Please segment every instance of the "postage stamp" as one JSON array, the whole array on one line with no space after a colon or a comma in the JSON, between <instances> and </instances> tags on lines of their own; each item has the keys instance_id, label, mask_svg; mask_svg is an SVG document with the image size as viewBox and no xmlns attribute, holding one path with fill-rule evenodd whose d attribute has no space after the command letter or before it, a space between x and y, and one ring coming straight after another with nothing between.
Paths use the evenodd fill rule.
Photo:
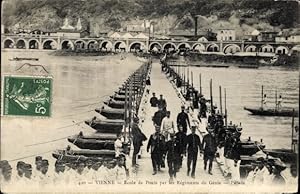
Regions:
<instances>
[{"instance_id":1,"label":"postage stamp","mask_svg":"<svg viewBox=\"0 0 300 194\"><path fill-rule=\"evenodd\" d=\"M53 81L51 77L38 77L4 76L3 99L4 97L3 104L3 115L13 115L32 116L36 116L49 117L51 114L52 87L52 81Z\"/></svg>"}]
</instances>

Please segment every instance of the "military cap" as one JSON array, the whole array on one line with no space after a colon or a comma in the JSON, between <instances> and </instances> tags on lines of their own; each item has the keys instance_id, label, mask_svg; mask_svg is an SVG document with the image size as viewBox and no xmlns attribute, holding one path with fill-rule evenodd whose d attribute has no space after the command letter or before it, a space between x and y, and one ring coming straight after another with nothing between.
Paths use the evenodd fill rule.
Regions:
<instances>
[{"instance_id":1,"label":"military cap","mask_svg":"<svg viewBox=\"0 0 300 194\"><path fill-rule=\"evenodd\" d=\"M3 166L9 165L8 161L7 160L4 160L0 161L0 168L5 167Z\"/></svg>"},{"instance_id":2,"label":"military cap","mask_svg":"<svg viewBox=\"0 0 300 194\"><path fill-rule=\"evenodd\" d=\"M35 159L36 163L38 161L42 161L42 156L36 156Z\"/></svg>"},{"instance_id":3,"label":"military cap","mask_svg":"<svg viewBox=\"0 0 300 194\"><path fill-rule=\"evenodd\" d=\"M65 163L62 161L57 160L55 163L55 166L65 166Z\"/></svg>"},{"instance_id":4,"label":"military cap","mask_svg":"<svg viewBox=\"0 0 300 194\"><path fill-rule=\"evenodd\" d=\"M17 164L18 165L15 167L20 168L24 167L24 166L26 163L22 161L18 161Z\"/></svg>"},{"instance_id":5,"label":"military cap","mask_svg":"<svg viewBox=\"0 0 300 194\"><path fill-rule=\"evenodd\" d=\"M139 118L138 117L134 117L133 120L135 122L139 121Z\"/></svg>"},{"instance_id":6,"label":"military cap","mask_svg":"<svg viewBox=\"0 0 300 194\"><path fill-rule=\"evenodd\" d=\"M185 108L184 104L183 106L182 104L181 108Z\"/></svg>"},{"instance_id":7,"label":"military cap","mask_svg":"<svg viewBox=\"0 0 300 194\"><path fill-rule=\"evenodd\" d=\"M42 161L42 165L45 166L49 166L49 164L48 160L44 159Z\"/></svg>"}]
</instances>

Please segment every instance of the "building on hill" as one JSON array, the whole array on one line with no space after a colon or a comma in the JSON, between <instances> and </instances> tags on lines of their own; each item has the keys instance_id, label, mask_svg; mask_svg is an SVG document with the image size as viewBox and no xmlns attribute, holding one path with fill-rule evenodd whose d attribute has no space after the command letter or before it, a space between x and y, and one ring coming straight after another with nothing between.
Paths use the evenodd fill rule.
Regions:
<instances>
[{"instance_id":1,"label":"building on hill","mask_svg":"<svg viewBox=\"0 0 300 194\"><path fill-rule=\"evenodd\" d=\"M275 37L279 35L277 34L280 32L274 31L261 31L259 35L257 37L257 41L264 42L275 42Z\"/></svg>"},{"instance_id":2,"label":"building on hill","mask_svg":"<svg viewBox=\"0 0 300 194\"><path fill-rule=\"evenodd\" d=\"M220 41L235 41L236 39L236 32L234 28L227 28L221 27L216 30L217 34L217 40Z\"/></svg>"},{"instance_id":3,"label":"building on hill","mask_svg":"<svg viewBox=\"0 0 300 194\"><path fill-rule=\"evenodd\" d=\"M300 30L298 29L294 30L284 30L275 37L275 42L278 43L300 43Z\"/></svg>"},{"instance_id":4,"label":"building on hill","mask_svg":"<svg viewBox=\"0 0 300 194\"><path fill-rule=\"evenodd\" d=\"M191 30L175 30L171 31L168 35L171 39L176 40L186 40L197 41L195 40L204 41L215 41L216 39L216 35L218 35L211 30L212 29L204 30L197 30L197 35L196 37L193 29Z\"/></svg>"}]
</instances>

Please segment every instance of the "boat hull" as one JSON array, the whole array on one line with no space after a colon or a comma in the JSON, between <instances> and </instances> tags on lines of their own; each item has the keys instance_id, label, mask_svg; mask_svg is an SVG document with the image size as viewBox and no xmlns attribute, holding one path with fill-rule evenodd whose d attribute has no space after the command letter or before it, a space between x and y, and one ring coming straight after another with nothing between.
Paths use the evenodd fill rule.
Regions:
<instances>
[{"instance_id":1,"label":"boat hull","mask_svg":"<svg viewBox=\"0 0 300 194\"><path fill-rule=\"evenodd\" d=\"M268 116L280 116L287 117L298 116L298 112L297 111L289 110L285 109L287 110L274 111L276 110L270 109L265 110L258 108L252 108L244 107L244 110L246 110L253 114L253 115Z\"/></svg>"},{"instance_id":2,"label":"boat hull","mask_svg":"<svg viewBox=\"0 0 300 194\"><path fill-rule=\"evenodd\" d=\"M88 139L72 137L70 138L68 138L68 140L69 142L74 144L75 145L79 148L83 149L98 150L106 149L109 150L114 150L114 140L106 140L92 139Z\"/></svg>"}]
</instances>

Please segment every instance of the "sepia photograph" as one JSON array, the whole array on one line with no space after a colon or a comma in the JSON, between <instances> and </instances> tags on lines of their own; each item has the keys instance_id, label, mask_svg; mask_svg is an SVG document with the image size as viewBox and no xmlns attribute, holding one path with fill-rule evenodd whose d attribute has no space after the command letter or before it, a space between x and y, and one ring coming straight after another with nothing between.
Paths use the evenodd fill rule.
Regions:
<instances>
[{"instance_id":1,"label":"sepia photograph","mask_svg":"<svg viewBox=\"0 0 300 194\"><path fill-rule=\"evenodd\" d=\"M300 27L300 0L1 0L1 117L0 140L0 193L170 193L298 193L299 153L299 103Z\"/></svg>"}]
</instances>

